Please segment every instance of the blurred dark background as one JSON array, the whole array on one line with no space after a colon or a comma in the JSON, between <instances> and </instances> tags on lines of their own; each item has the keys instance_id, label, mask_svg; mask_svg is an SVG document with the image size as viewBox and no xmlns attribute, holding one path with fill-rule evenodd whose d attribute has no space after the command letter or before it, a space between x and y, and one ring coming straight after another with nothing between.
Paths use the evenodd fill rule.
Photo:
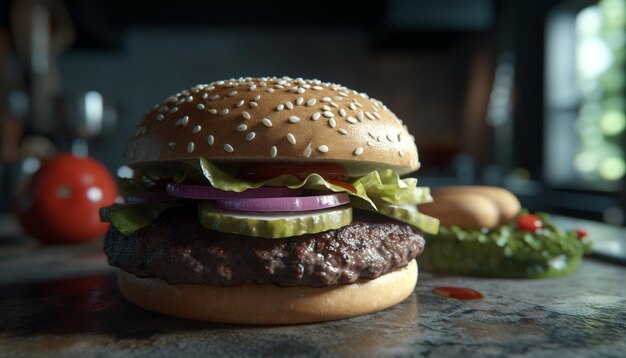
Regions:
<instances>
[{"instance_id":1,"label":"blurred dark background","mask_svg":"<svg viewBox=\"0 0 626 358\"><path fill-rule=\"evenodd\" d=\"M479 184L502 185L514 191L528 208L624 225L625 125L626 0L552 0L540 1L490 0L462 0L314 1L149 2L57 0L13 0L0 3L0 126L2 192L0 211L8 211L10 196L23 176L37 169L40 159L60 150L88 153L105 163L113 173L124 170L121 153L138 120L149 108L169 95L196 84L242 76L293 76L340 83L384 101L408 126L417 139L422 167L418 174L422 185Z\"/></svg>"}]
</instances>

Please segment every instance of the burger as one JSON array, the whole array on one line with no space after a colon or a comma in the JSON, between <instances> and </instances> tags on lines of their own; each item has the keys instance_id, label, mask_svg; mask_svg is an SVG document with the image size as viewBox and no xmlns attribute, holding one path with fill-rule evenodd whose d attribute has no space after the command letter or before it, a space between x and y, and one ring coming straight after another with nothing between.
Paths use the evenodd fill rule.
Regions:
<instances>
[{"instance_id":1,"label":"burger","mask_svg":"<svg viewBox=\"0 0 626 358\"><path fill-rule=\"evenodd\" d=\"M400 177L420 168L415 141L401 121L382 102L337 84L289 77L247 77L198 85L172 96L157 105L141 120L123 155L128 166L134 170L131 178L121 179L119 185L126 202L101 209L102 219L111 223L103 245L110 264L116 266L120 291L129 302L151 311L189 319L242 324L288 324L334 320L368 314L388 308L406 299L414 290L418 274L415 258L424 250L424 233L436 233L439 221L419 212L416 205L432 201L428 188L418 187L416 179Z\"/></svg>"}]
</instances>

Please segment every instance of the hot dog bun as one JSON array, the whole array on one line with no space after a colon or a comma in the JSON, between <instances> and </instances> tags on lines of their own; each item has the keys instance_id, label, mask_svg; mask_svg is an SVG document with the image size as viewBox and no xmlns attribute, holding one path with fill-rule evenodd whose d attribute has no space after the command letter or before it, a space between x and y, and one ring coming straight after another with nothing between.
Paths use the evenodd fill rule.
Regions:
<instances>
[{"instance_id":1,"label":"hot dog bun","mask_svg":"<svg viewBox=\"0 0 626 358\"><path fill-rule=\"evenodd\" d=\"M498 224L500 215L499 209L495 202L481 194L465 193L446 194L437 196L433 195L434 202L421 205L419 207L420 212L439 219L440 225L448 227L455 225L463 228L474 229L480 229L484 227L494 227Z\"/></svg>"},{"instance_id":2,"label":"hot dog bun","mask_svg":"<svg viewBox=\"0 0 626 358\"><path fill-rule=\"evenodd\" d=\"M455 225L465 229L494 228L511 220L521 209L521 204L515 195L503 188L491 186L454 186L438 188L432 191L434 202L420 206L420 211L428 215L438 218L443 226L449 227Z\"/></svg>"}]
</instances>

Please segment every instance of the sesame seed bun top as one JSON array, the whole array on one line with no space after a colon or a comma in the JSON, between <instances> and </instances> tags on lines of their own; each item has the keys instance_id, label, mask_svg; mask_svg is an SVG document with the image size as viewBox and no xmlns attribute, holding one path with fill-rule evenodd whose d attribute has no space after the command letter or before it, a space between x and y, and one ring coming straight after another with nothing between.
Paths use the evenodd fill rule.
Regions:
<instances>
[{"instance_id":1,"label":"sesame seed bun top","mask_svg":"<svg viewBox=\"0 0 626 358\"><path fill-rule=\"evenodd\" d=\"M402 174L417 170L419 166L417 150L414 140L400 120L382 102L340 85L316 80L266 77L260 78L240 78L198 85L168 98L153 108L138 125L135 134L126 147L124 160L132 167L204 157L213 162L281 162L338 163L347 167L351 175L361 175L373 169L392 168Z\"/></svg>"}]
</instances>

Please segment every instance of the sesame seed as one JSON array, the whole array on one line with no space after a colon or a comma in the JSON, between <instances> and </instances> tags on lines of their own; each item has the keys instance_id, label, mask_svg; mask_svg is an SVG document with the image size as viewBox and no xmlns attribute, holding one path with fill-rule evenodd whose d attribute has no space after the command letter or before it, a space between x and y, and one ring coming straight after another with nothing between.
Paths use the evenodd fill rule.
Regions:
<instances>
[{"instance_id":1,"label":"sesame seed","mask_svg":"<svg viewBox=\"0 0 626 358\"><path fill-rule=\"evenodd\" d=\"M263 125L265 125L267 127L272 127L272 123L270 119L267 118L263 118L262 121Z\"/></svg>"},{"instance_id":2,"label":"sesame seed","mask_svg":"<svg viewBox=\"0 0 626 358\"><path fill-rule=\"evenodd\" d=\"M334 114L332 112L328 111L324 111L323 114L325 117L330 118L334 117Z\"/></svg>"},{"instance_id":3,"label":"sesame seed","mask_svg":"<svg viewBox=\"0 0 626 358\"><path fill-rule=\"evenodd\" d=\"M300 118L296 116L290 116L288 119L289 122L292 123L296 123L300 121Z\"/></svg>"},{"instance_id":4,"label":"sesame seed","mask_svg":"<svg viewBox=\"0 0 626 358\"><path fill-rule=\"evenodd\" d=\"M315 105L317 101L315 100L317 99L312 98L308 100L306 104L307 106L311 106Z\"/></svg>"},{"instance_id":5,"label":"sesame seed","mask_svg":"<svg viewBox=\"0 0 626 358\"><path fill-rule=\"evenodd\" d=\"M272 146L270 149L270 155L273 159L274 158L278 155L277 154L278 151L276 146Z\"/></svg>"},{"instance_id":6,"label":"sesame seed","mask_svg":"<svg viewBox=\"0 0 626 358\"><path fill-rule=\"evenodd\" d=\"M159 114L156 116L156 120L161 121L164 119L164 115L163 114Z\"/></svg>"},{"instance_id":7,"label":"sesame seed","mask_svg":"<svg viewBox=\"0 0 626 358\"><path fill-rule=\"evenodd\" d=\"M214 143L214 137L213 135L209 135L207 138L207 144L209 145L213 145Z\"/></svg>"},{"instance_id":8,"label":"sesame seed","mask_svg":"<svg viewBox=\"0 0 626 358\"><path fill-rule=\"evenodd\" d=\"M289 110L290 108L290 110L294 108L294 105L291 103L293 102L287 101L285 105Z\"/></svg>"},{"instance_id":9,"label":"sesame seed","mask_svg":"<svg viewBox=\"0 0 626 358\"><path fill-rule=\"evenodd\" d=\"M317 91L319 91L323 90L323 87L319 86L315 85L317 86L313 86L313 89Z\"/></svg>"},{"instance_id":10,"label":"sesame seed","mask_svg":"<svg viewBox=\"0 0 626 358\"><path fill-rule=\"evenodd\" d=\"M336 126L336 122L334 118L330 118L328 122L328 123L331 128L335 128Z\"/></svg>"},{"instance_id":11,"label":"sesame seed","mask_svg":"<svg viewBox=\"0 0 626 358\"><path fill-rule=\"evenodd\" d=\"M173 124L176 126L185 126L187 125L189 121L189 117L187 116L185 116L180 118Z\"/></svg>"},{"instance_id":12,"label":"sesame seed","mask_svg":"<svg viewBox=\"0 0 626 358\"><path fill-rule=\"evenodd\" d=\"M232 92L231 90L228 94L229 97L235 96L238 92L234 90Z\"/></svg>"},{"instance_id":13,"label":"sesame seed","mask_svg":"<svg viewBox=\"0 0 626 358\"><path fill-rule=\"evenodd\" d=\"M364 118L364 114L363 111L360 111L357 113L357 117L360 122L363 122Z\"/></svg>"},{"instance_id":14,"label":"sesame seed","mask_svg":"<svg viewBox=\"0 0 626 358\"><path fill-rule=\"evenodd\" d=\"M278 106L277 104L276 110L278 111L282 111L284 109L284 105L283 104L279 104Z\"/></svg>"},{"instance_id":15,"label":"sesame seed","mask_svg":"<svg viewBox=\"0 0 626 358\"><path fill-rule=\"evenodd\" d=\"M203 93L202 98L203 99L209 98L208 97L208 93L204 92L206 93Z\"/></svg>"},{"instance_id":16,"label":"sesame seed","mask_svg":"<svg viewBox=\"0 0 626 358\"><path fill-rule=\"evenodd\" d=\"M335 108L339 108L339 105L337 103L333 102L331 102L330 105Z\"/></svg>"},{"instance_id":17,"label":"sesame seed","mask_svg":"<svg viewBox=\"0 0 626 358\"><path fill-rule=\"evenodd\" d=\"M305 148L303 152L303 155L307 158L309 158L311 156L312 152L311 143L309 143Z\"/></svg>"},{"instance_id":18,"label":"sesame seed","mask_svg":"<svg viewBox=\"0 0 626 358\"><path fill-rule=\"evenodd\" d=\"M189 142L187 146L187 151L188 153L192 153L194 151L195 147L195 146L194 142Z\"/></svg>"},{"instance_id":19,"label":"sesame seed","mask_svg":"<svg viewBox=\"0 0 626 358\"><path fill-rule=\"evenodd\" d=\"M354 151L354 155L357 156L358 156L362 155L364 150L363 147L357 147Z\"/></svg>"},{"instance_id":20,"label":"sesame seed","mask_svg":"<svg viewBox=\"0 0 626 358\"><path fill-rule=\"evenodd\" d=\"M300 94L306 93L305 92L306 90L305 89L300 87L300 88L297 89L297 93Z\"/></svg>"},{"instance_id":21,"label":"sesame seed","mask_svg":"<svg viewBox=\"0 0 626 358\"><path fill-rule=\"evenodd\" d=\"M404 152L401 150L399 150L398 153L400 157L403 157L404 156Z\"/></svg>"},{"instance_id":22,"label":"sesame seed","mask_svg":"<svg viewBox=\"0 0 626 358\"><path fill-rule=\"evenodd\" d=\"M321 116L320 112L315 112L312 116L312 120L317 121L320 117Z\"/></svg>"},{"instance_id":23,"label":"sesame seed","mask_svg":"<svg viewBox=\"0 0 626 358\"><path fill-rule=\"evenodd\" d=\"M356 110L356 107L354 103L350 103L349 108L352 110Z\"/></svg>"},{"instance_id":24,"label":"sesame seed","mask_svg":"<svg viewBox=\"0 0 626 358\"><path fill-rule=\"evenodd\" d=\"M275 92L274 91L274 89L270 87L266 89L266 92L271 93Z\"/></svg>"},{"instance_id":25,"label":"sesame seed","mask_svg":"<svg viewBox=\"0 0 626 358\"><path fill-rule=\"evenodd\" d=\"M330 150L329 149L327 145L322 145L318 146L317 150L322 153L326 153Z\"/></svg>"},{"instance_id":26,"label":"sesame seed","mask_svg":"<svg viewBox=\"0 0 626 358\"><path fill-rule=\"evenodd\" d=\"M194 98L194 97L190 95L186 97L186 101L188 102L192 102Z\"/></svg>"},{"instance_id":27,"label":"sesame seed","mask_svg":"<svg viewBox=\"0 0 626 358\"><path fill-rule=\"evenodd\" d=\"M250 104L251 107L256 107L254 108L258 107L258 103L253 101L251 101Z\"/></svg>"},{"instance_id":28,"label":"sesame seed","mask_svg":"<svg viewBox=\"0 0 626 358\"><path fill-rule=\"evenodd\" d=\"M321 100L322 102L327 103L331 102L333 100L329 97L323 97Z\"/></svg>"},{"instance_id":29,"label":"sesame seed","mask_svg":"<svg viewBox=\"0 0 626 358\"><path fill-rule=\"evenodd\" d=\"M248 120L252 117L251 116L247 111L243 111L242 114L243 118L247 120Z\"/></svg>"},{"instance_id":30,"label":"sesame seed","mask_svg":"<svg viewBox=\"0 0 626 358\"><path fill-rule=\"evenodd\" d=\"M236 105L237 109L238 108L244 105L245 101L246 100L241 99L243 100L239 100Z\"/></svg>"},{"instance_id":31,"label":"sesame seed","mask_svg":"<svg viewBox=\"0 0 626 358\"><path fill-rule=\"evenodd\" d=\"M286 137L287 137L287 139L290 143L294 145L296 144L296 140L295 136L291 133L288 133Z\"/></svg>"},{"instance_id":32,"label":"sesame seed","mask_svg":"<svg viewBox=\"0 0 626 358\"><path fill-rule=\"evenodd\" d=\"M376 118L369 112L365 112L365 116L367 117L371 120L375 120Z\"/></svg>"},{"instance_id":33,"label":"sesame seed","mask_svg":"<svg viewBox=\"0 0 626 358\"><path fill-rule=\"evenodd\" d=\"M346 113L345 108L344 110L343 108L339 110L339 112L340 116L345 117L346 117Z\"/></svg>"},{"instance_id":34,"label":"sesame seed","mask_svg":"<svg viewBox=\"0 0 626 358\"><path fill-rule=\"evenodd\" d=\"M226 152L230 153L234 152L234 147L230 144L224 144L223 148Z\"/></svg>"},{"instance_id":35,"label":"sesame seed","mask_svg":"<svg viewBox=\"0 0 626 358\"><path fill-rule=\"evenodd\" d=\"M229 113L229 109L227 108L224 109L219 112L220 117L221 116L225 116Z\"/></svg>"},{"instance_id":36,"label":"sesame seed","mask_svg":"<svg viewBox=\"0 0 626 358\"><path fill-rule=\"evenodd\" d=\"M251 141L255 138L256 134L255 132L250 132L246 134L245 139L247 141Z\"/></svg>"},{"instance_id":37,"label":"sesame seed","mask_svg":"<svg viewBox=\"0 0 626 358\"><path fill-rule=\"evenodd\" d=\"M217 114L218 113L217 109L213 108L211 108L210 110L209 108L209 113L213 114Z\"/></svg>"},{"instance_id":38,"label":"sesame seed","mask_svg":"<svg viewBox=\"0 0 626 358\"><path fill-rule=\"evenodd\" d=\"M343 97L339 96L334 96L333 98L338 101L344 100L343 99Z\"/></svg>"},{"instance_id":39,"label":"sesame seed","mask_svg":"<svg viewBox=\"0 0 626 358\"><path fill-rule=\"evenodd\" d=\"M218 94L216 94L212 96L211 95L210 100L216 100L220 98L220 95Z\"/></svg>"},{"instance_id":40,"label":"sesame seed","mask_svg":"<svg viewBox=\"0 0 626 358\"><path fill-rule=\"evenodd\" d=\"M200 103L196 105L196 108L199 110L203 110L205 109L205 105Z\"/></svg>"},{"instance_id":41,"label":"sesame seed","mask_svg":"<svg viewBox=\"0 0 626 358\"><path fill-rule=\"evenodd\" d=\"M387 134L386 137L388 141L393 142L394 142L394 138L395 139L391 134Z\"/></svg>"},{"instance_id":42,"label":"sesame seed","mask_svg":"<svg viewBox=\"0 0 626 358\"><path fill-rule=\"evenodd\" d=\"M237 131L242 132L247 130L247 125L242 123L243 124L239 124L236 128Z\"/></svg>"},{"instance_id":43,"label":"sesame seed","mask_svg":"<svg viewBox=\"0 0 626 358\"><path fill-rule=\"evenodd\" d=\"M343 135L347 135L348 133L348 131L342 128L340 128L339 130L338 128L338 132L342 134Z\"/></svg>"},{"instance_id":44,"label":"sesame seed","mask_svg":"<svg viewBox=\"0 0 626 358\"><path fill-rule=\"evenodd\" d=\"M160 113L164 113L168 111L170 109L166 106L161 106L160 108L159 106L158 112Z\"/></svg>"},{"instance_id":45,"label":"sesame seed","mask_svg":"<svg viewBox=\"0 0 626 358\"><path fill-rule=\"evenodd\" d=\"M299 97L298 99L297 97L296 104L298 105L302 105L302 104L304 101L303 97Z\"/></svg>"},{"instance_id":46,"label":"sesame seed","mask_svg":"<svg viewBox=\"0 0 626 358\"><path fill-rule=\"evenodd\" d=\"M341 91L340 90L339 94L344 97L348 97L348 93Z\"/></svg>"},{"instance_id":47,"label":"sesame seed","mask_svg":"<svg viewBox=\"0 0 626 358\"><path fill-rule=\"evenodd\" d=\"M194 126L192 130L192 134L196 134L201 131L202 127L199 125L195 125L197 126Z\"/></svg>"},{"instance_id":48,"label":"sesame seed","mask_svg":"<svg viewBox=\"0 0 626 358\"><path fill-rule=\"evenodd\" d=\"M367 143L368 146L375 146L375 142L374 142L370 140L368 140Z\"/></svg>"},{"instance_id":49,"label":"sesame seed","mask_svg":"<svg viewBox=\"0 0 626 358\"><path fill-rule=\"evenodd\" d=\"M378 112L374 112L374 116L379 120L381 120L381 117L379 113Z\"/></svg>"},{"instance_id":50,"label":"sesame seed","mask_svg":"<svg viewBox=\"0 0 626 358\"><path fill-rule=\"evenodd\" d=\"M249 91L253 91L256 90L257 86L253 84L251 84L249 89L251 90Z\"/></svg>"},{"instance_id":51,"label":"sesame seed","mask_svg":"<svg viewBox=\"0 0 626 358\"><path fill-rule=\"evenodd\" d=\"M325 111L329 111L332 109L327 105L325 105L321 108Z\"/></svg>"},{"instance_id":52,"label":"sesame seed","mask_svg":"<svg viewBox=\"0 0 626 358\"><path fill-rule=\"evenodd\" d=\"M176 146L176 142L172 142L174 141L170 142L169 141L168 146L172 148Z\"/></svg>"},{"instance_id":53,"label":"sesame seed","mask_svg":"<svg viewBox=\"0 0 626 358\"><path fill-rule=\"evenodd\" d=\"M353 102L359 107L363 107L363 105L359 102L357 101L359 100L353 99Z\"/></svg>"},{"instance_id":54,"label":"sesame seed","mask_svg":"<svg viewBox=\"0 0 626 358\"><path fill-rule=\"evenodd\" d=\"M274 88L279 89L284 89L284 86L280 84L276 84L275 86L274 84Z\"/></svg>"},{"instance_id":55,"label":"sesame seed","mask_svg":"<svg viewBox=\"0 0 626 358\"><path fill-rule=\"evenodd\" d=\"M358 121L353 117L349 117L345 119L347 120L346 121L351 124L356 124Z\"/></svg>"},{"instance_id":56,"label":"sesame seed","mask_svg":"<svg viewBox=\"0 0 626 358\"><path fill-rule=\"evenodd\" d=\"M174 107L170 109L169 112L172 113L176 113L178 111L178 107Z\"/></svg>"}]
</instances>

